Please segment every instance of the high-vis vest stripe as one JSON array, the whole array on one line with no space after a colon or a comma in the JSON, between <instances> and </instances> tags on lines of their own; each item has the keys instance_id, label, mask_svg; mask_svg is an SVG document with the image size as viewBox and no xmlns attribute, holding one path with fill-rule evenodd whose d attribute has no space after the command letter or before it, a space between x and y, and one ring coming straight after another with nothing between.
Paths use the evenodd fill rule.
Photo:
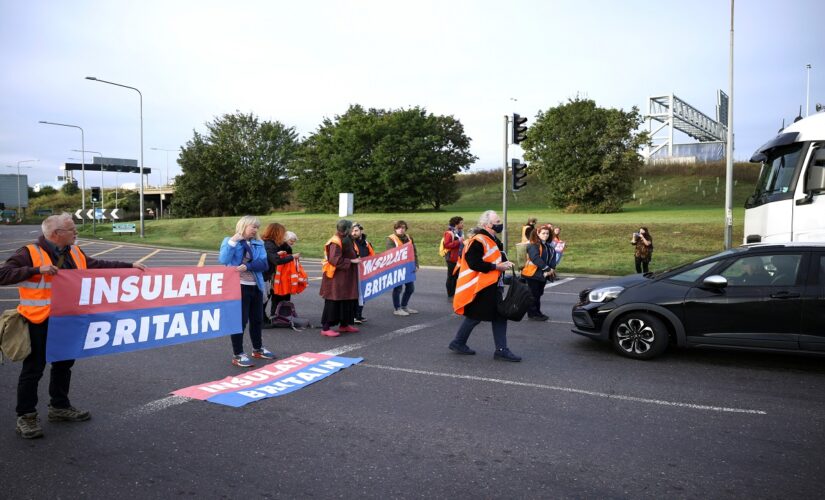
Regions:
<instances>
[{"instance_id":1,"label":"high-vis vest stripe","mask_svg":"<svg viewBox=\"0 0 825 500\"><path fill-rule=\"evenodd\" d=\"M534 275L538 268L529 258L529 252L528 254L528 258L526 263L521 273L522 276L530 277ZM543 244L539 242L538 246L539 252L539 257L541 257L543 250Z\"/></svg>"},{"instance_id":2,"label":"high-vis vest stripe","mask_svg":"<svg viewBox=\"0 0 825 500\"><path fill-rule=\"evenodd\" d=\"M502 261L502 254L494 240L485 235L476 234L465 247L457 266L460 270L457 281L453 302L454 311L458 314L463 314L465 306L473 301L479 291L498 282L500 275L500 271L480 272L471 269L466 260L466 253L475 240L483 245L484 251L483 260L488 263L497 264Z\"/></svg>"},{"instance_id":3,"label":"high-vis vest stripe","mask_svg":"<svg viewBox=\"0 0 825 500\"><path fill-rule=\"evenodd\" d=\"M35 274L26 280L18 284L18 290L20 302L17 308L19 313L32 323L38 324L42 323L48 318L50 311L52 275ZM33 267L38 268L45 265L53 265L50 256L39 245L31 244L27 247L31 258ZM70 252L77 269L87 269L86 257L77 246L70 246Z\"/></svg>"},{"instance_id":4,"label":"high-vis vest stripe","mask_svg":"<svg viewBox=\"0 0 825 500\"><path fill-rule=\"evenodd\" d=\"M375 252L373 247L369 241L367 241L366 244L368 250L368 254L366 255L361 255L360 252L359 247L356 243L354 246L356 253L357 256L360 257L374 256Z\"/></svg>"},{"instance_id":5,"label":"high-vis vest stripe","mask_svg":"<svg viewBox=\"0 0 825 500\"><path fill-rule=\"evenodd\" d=\"M324 257L322 261L322 271L324 275L331 279L334 275L335 271L335 266L331 265L328 260L328 249L330 244L335 244L342 249L342 243L341 239L338 235L334 235L328 240L324 246Z\"/></svg>"}]
</instances>

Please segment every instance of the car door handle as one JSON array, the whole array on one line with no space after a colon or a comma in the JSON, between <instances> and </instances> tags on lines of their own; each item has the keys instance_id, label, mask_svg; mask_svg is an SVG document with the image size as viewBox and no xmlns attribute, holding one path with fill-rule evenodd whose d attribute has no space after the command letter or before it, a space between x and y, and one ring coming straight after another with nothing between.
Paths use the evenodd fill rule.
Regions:
<instances>
[{"instance_id":1,"label":"car door handle","mask_svg":"<svg viewBox=\"0 0 825 500\"><path fill-rule=\"evenodd\" d=\"M782 291L770 295L771 298L781 299L796 298L800 297L800 293L790 292L786 291Z\"/></svg>"}]
</instances>

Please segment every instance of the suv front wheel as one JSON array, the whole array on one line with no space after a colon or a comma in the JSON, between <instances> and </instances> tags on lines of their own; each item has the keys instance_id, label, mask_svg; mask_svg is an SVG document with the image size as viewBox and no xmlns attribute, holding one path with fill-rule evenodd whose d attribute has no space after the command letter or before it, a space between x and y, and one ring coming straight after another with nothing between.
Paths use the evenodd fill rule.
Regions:
<instances>
[{"instance_id":1,"label":"suv front wheel","mask_svg":"<svg viewBox=\"0 0 825 500\"><path fill-rule=\"evenodd\" d=\"M625 356L636 359L650 359L660 355L666 350L669 339L668 330L664 323L657 317L648 313L640 312L631 312L621 317L614 325L612 331L612 340L615 350Z\"/></svg>"}]
</instances>

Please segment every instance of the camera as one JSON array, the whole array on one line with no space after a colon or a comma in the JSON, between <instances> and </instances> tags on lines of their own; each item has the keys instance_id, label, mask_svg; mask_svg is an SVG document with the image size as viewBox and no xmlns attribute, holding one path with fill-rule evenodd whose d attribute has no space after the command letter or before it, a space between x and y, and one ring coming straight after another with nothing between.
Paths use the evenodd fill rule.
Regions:
<instances>
[{"instance_id":1,"label":"camera","mask_svg":"<svg viewBox=\"0 0 825 500\"><path fill-rule=\"evenodd\" d=\"M634 238L638 238L637 239L641 237L640 233L638 232L634 232L633 234Z\"/></svg>"}]
</instances>

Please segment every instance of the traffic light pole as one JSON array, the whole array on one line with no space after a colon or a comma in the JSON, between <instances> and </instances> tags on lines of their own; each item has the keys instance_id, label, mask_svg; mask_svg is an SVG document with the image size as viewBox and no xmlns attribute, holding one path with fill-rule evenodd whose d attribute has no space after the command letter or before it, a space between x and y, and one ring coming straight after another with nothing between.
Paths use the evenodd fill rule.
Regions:
<instances>
[{"instance_id":1,"label":"traffic light pole","mask_svg":"<svg viewBox=\"0 0 825 500\"><path fill-rule=\"evenodd\" d=\"M507 231L507 173L509 168L508 163L508 138L509 118L506 114L504 117L504 144L503 169L502 200L502 212L501 216L503 224L503 229L501 237L504 246L505 254L508 248Z\"/></svg>"}]
</instances>

